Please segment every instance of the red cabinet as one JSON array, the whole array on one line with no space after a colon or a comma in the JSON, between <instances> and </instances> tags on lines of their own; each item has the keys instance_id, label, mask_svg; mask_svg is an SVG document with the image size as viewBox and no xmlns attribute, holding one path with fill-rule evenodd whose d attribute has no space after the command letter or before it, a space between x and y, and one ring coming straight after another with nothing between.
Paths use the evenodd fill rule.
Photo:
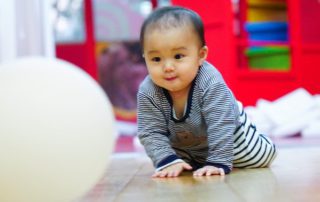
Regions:
<instances>
[{"instance_id":1,"label":"red cabinet","mask_svg":"<svg viewBox=\"0 0 320 202\"><path fill-rule=\"evenodd\" d=\"M257 99L263 98L271 101L299 87L303 87L313 94L320 93L320 1L316 0L239 0L237 4L230 0L204 0L200 1L182 0L172 0L173 4L190 8L196 11L203 19L205 27L207 44L209 48L209 55L208 60L216 66L221 72L237 98L242 101L245 105L252 105L256 103ZM247 50L253 47L267 47L265 46L280 47L288 47L288 67L278 69L266 68L253 68L249 66L252 64L247 54ZM275 21L287 22L287 31L288 39L281 41L265 40L267 41L252 40L246 28L246 23L269 20ZM262 2L280 3L280 6L270 7L266 10L254 4ZM260 17L255 18L253 12L262 12ZM252 12L252 8L257 9Z\"/></svg>"},{"instance_id":2,"label":"red cabinet","mask_svg":"<svg viewBox=\"0 0 320 202\"><path fill-rule=\"evenodd\" d=\"M56 57L68 61L78 66L88 73L91 76L95 79L97 79L97 69L95 53L95 43L94 36L93 19L92 0L83 0L84 7L83 13L84 19L83 18L85 37L84 41L77 42L73 42L61 43L56 44Z\"/></svg>"}]
</instances>

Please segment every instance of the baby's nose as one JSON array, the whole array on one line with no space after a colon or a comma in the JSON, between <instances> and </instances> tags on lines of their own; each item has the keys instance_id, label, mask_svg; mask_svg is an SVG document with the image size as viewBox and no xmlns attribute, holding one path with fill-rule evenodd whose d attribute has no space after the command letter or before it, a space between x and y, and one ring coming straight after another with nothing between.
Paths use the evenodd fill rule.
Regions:
<instances>
[{"instance_id":1,"label":"baby's nose","mask_svg":"<svg viewBox=\"0 0 320 202\"><path fill-rule=\"evenodd\" d=\"M171 66L166 66L165 69L166 72L173 71L175 69Z\"/></svg>"},{"instance_id":2,"label":"baby's nose","mask_svg":"<svg viewBox=\"0 0 320 202\"><path fill-rule=\"evenodd\" d=\"M168 62L164 64L164 70L165 72L169 72L174 70L174 66L170 63Z\"/></svg>"}]
</instances>

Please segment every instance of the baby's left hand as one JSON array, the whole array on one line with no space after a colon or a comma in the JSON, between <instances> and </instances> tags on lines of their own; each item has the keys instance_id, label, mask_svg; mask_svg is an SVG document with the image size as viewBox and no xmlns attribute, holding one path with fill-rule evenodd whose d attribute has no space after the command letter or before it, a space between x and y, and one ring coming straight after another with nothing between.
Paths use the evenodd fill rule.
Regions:
<instances>
[{"instance_id":1,"label":"baby's left hand","mask_svg":"<svg viewBox=\"0 0 320 202\"><path fill-rule=\"evenodd\" d=\"M222 168L218 168L213 166L205 166L197 170L193 173L193 176L204 176L219 175L224 176L225 174L224 170Z\"/></svg>"}]
</instances>

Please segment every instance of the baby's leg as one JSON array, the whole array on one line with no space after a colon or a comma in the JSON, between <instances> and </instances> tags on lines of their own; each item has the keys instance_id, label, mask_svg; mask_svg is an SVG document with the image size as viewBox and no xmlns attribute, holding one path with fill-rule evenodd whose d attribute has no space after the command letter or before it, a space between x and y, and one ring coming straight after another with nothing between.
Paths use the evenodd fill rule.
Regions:
<instances>
[{"instance_id":1,"label":"baby's leg","mask_svg":"<svg viewBox=\"0 0 320 202\"><path fill-rule=\"evenodd\" d=\"M276 156L276 148L272 141L267 136L262 134L257 130L256 126L252 124L247 115L244 111L241 103L238 103L239 107L239 110L241 114L240 119L241 125L237 129L234 134L234 148L233 155L234 153L233 162L233 167L238 168L251 168L266 167L270 165Z\"/></svg>"}]
</instances>

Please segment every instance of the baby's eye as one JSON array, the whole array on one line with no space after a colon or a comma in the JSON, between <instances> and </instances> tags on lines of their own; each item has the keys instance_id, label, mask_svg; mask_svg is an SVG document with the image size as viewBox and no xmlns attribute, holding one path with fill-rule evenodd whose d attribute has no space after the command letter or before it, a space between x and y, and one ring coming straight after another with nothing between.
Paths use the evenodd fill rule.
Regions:
<instances>
[{"instance_id":1,"label":"baby's eye","mask_svg":"<svg viewBox=\"0 0 320 202\"><path fill-rule=\"evenodd\" d=\"M151 60L155 62L160 62L161 60L161 58L159 57L153 57Z\"/></svg>"},{"instance_id":2,"label":"baby's eye","mask_svg":"<svg viewBox=\"0 0 320 202\"><path fill-rule=\"evenodd\" d=\"M181 54L177 54L173 57L176 59L180 59L184 57L185 56Z\"/></svg>"}]
</instances>

